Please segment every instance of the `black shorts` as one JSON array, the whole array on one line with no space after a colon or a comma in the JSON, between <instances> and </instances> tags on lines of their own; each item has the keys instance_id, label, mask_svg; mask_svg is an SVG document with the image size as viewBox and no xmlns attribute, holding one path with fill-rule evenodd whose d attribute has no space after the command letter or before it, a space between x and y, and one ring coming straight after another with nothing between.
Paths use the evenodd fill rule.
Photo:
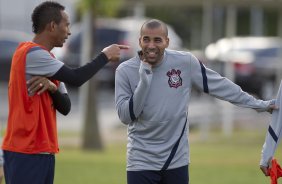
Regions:
<instances>
[{"instance_id":1,"label":"black shorts","mask_svg":"<svg viewBox=\"0 0 282 184\"><path fill-rule=\"evenodd\" d=\"M189 182L188 166L185 166L174 169L167 170L161 171L127 171L127 184L188 184Z\"/></svg>"},{"instance_id":2,"label":"black shorts","mask_svg":"<svg viewBox=\"0 0 282 184\"><path fill-rule=\"evenodd\" d=\"M7 151L3 151L4 153L4 170L5 180L6 184L43 184L53 184L54 178L55 160L55 156L52 154L26 154L14 152Z\"/></svg>"}]
</instances>

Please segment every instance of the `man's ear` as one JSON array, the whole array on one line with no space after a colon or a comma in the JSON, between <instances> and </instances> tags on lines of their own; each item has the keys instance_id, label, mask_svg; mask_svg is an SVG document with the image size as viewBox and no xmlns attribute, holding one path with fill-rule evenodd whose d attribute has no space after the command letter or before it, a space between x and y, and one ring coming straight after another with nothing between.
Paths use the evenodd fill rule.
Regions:
<instances>
[{"instance_id":1,"label":"man's ear","mask_svg":"<svg viewBox=\"0 0 282 184\"><path fill-rule=\"evenodd\" d=\"M169 38L167 36L166 41L166 49L169 45Z\"/></svg>"},{"instance_id":2,"label":"man's ear","mask_svg":"<svg viewBox=\"0 0 282 184\"><path fill-rule=\"evenodd\" d=\"M53 32L54 31L57 24L53 21L52 20L49 24L50 33L51 32Z\"/></svg>"},{"instance_id":3,"label":"man's ear","mask_svg":"<svg viewBox=\"0 0 282 184\"><path fill-rule=\"evenodd\" d=\"M142 49L141 44L141 39L143 38L139 37L139 45Z\"/></svg>"}]
</instances>

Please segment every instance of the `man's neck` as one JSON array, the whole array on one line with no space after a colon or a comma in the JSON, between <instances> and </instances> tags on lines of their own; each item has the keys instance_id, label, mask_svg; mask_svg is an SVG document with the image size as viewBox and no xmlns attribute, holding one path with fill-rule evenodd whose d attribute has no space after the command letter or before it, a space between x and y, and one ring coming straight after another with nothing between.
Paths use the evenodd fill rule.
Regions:
<instances>
[{"instance_id":1,"label":"man's neck","mask_svg":"<svg viewBox=\"0 0 282 184\"><path fill-rule=\"evenodd\" d=\"M41 34L36 34L33 39L32 41L37 44L41 45L47 49L49 51L50 51L54 48L50 42L50 41L43 33Z\"/></svg>"}]
</instances>

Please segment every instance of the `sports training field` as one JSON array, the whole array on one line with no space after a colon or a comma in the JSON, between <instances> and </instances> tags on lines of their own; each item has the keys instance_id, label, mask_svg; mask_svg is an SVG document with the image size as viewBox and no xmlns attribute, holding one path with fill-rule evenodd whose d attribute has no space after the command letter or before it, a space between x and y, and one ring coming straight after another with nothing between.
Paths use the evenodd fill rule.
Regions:
<instances>
[{"instance_id":1,"label":"sports training field","mask_svg":"<svg viewBox=\"0 0 282 184\"><path fill-rule=\"evenodd\" d=\"M208 140L201 140L198 132L192 132L190 136L191 146L190 184L266 184L270 183L269 178L264 177L258 166L260 158L260 152L264 139L265 131L252 131L236 132L230 137L225 137L219 132L210 134ZM55 184L126 184L126 179L125 164L126 142L118 141L114 143L107 144L105 150L101 152L84 152L74 147L61 147L61 151L56 158L56 167ZM279 162L282 163L282 151L279 147L276 152L276 156ZM282 178L280 182L282 183Z\"/></svg>"}]
</instances>

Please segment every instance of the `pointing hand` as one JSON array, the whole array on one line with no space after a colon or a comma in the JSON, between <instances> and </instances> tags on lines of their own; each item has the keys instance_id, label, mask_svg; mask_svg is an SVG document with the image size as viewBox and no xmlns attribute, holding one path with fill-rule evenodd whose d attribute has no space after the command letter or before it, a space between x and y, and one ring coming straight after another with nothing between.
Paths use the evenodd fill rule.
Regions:
<instances>
[{"instance_id":1,"label":"pointing hand","mask_svg":"<svg viewBox=\"0 0 282 184\"><path fill-rule=\"evenodd\" d=\"M121 50L125 49L129 49L129 46L125 45L123 45L113 44L103 49L102 52L107 56L108 60L114 62L118 62L120 58Z\"/></svg>"}]
</instances>

